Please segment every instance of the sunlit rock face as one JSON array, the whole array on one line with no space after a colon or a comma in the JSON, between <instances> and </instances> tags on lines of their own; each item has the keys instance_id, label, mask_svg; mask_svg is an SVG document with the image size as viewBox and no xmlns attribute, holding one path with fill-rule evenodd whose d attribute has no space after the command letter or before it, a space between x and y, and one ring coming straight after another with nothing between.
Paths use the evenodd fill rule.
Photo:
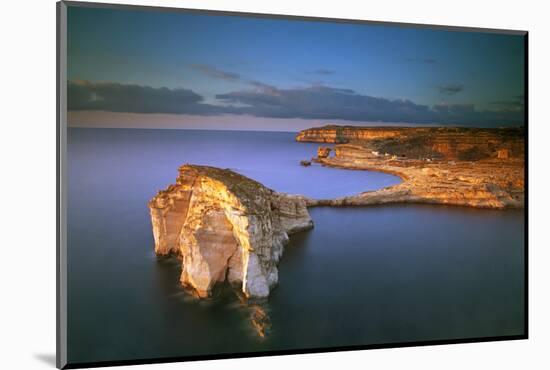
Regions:
<instances>
[{"instance_id":1,"label":"sunlit rock face","mask_svg":"<svg viewBox=\"0 0 550 370\"><path fill-rule=\"evenodd\" d=\"M331 125L327 125L322 127L316 127L303 130L298 133L296 137L296 141L307 142L332 143L348 143L354 140L360 140L386 138L390 138L399 136L401 132L401 128L382 127L378 128L366 127L345 126Z\"/></svg>"},{"instance_id":2,"label":"sunlit rock face","mask_svg":"<svg viewBox=\"0 0 550 370\"><path fill-rule=\"evenodd\" d=\"M325 158L329 157L330 153L332 149L329 147L319 147L317 151L317 157L320 158Z\"/></svg>"},{"instance_id":3,"label":"sunlit rock face","mask_svg":"<svg viewBox=\"0 0 550 370\"><path fill-rule=\"evenodd\" d=\"M478 128L404 127L368 127L327 126L300 131L295 140L325 143L330 142L336 143L333 157L323 157L320 149L315 161L325 166L362 170L373 170L397 175L404 181L400 184L343 198L307 201L309 206L321 205L344 206L396 203L424 203L454 205L484 208L515 208L524 206L525 144L524 129L516 128L482 129Z\"/></svg>"},{"instance_id":4,"label":"sunlit rock face","mask_svg":"<svg viewBox=\"0 0 550 370\"><path fill-rule=\"evenodd\" d=\"M278 281L277 263L282 255L289 234L313 228L304 198L275 192L259 183L229 170L203 166L185 165L180 167L177 183L161 191L149 202L155 245L155 252L159 255L178 254L182 259L181 284L191 288L201 297L208 297L217 283L226 281L239 288L247 298L266 298Z\"/></svg>"},{"instance_id":5,"label":"sunlit rock face","mask_svg":"<svg viewBox=\"0 0 550 370\"><path fill-rule=\"evenodd\" d=\"M427 127L361 127L328 125L323 127L306 129L298 133L296 137L296 141L344 144L358 144L368 146L368 152L374 152L402 157L418 159L427 158L435 159L476 160L496 158L524 158L524 130L520 128L491 128ZM320 151L317 157L324 158Z\"/></svg>"}]
</instances>

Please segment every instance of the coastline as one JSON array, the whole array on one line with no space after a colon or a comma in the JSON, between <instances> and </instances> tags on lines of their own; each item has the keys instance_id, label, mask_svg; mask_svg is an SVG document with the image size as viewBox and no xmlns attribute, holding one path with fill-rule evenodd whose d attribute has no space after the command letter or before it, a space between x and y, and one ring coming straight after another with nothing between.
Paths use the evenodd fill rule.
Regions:
<instances>
[{"instance_id":1,"label":"coastline","mask_svg":"<svg viewBox=\"0 0 550 370\"><path fill-rule=\"evenodd\" d=\"M462 180L458 188L452 189L446 184L450 177L441 179L443 169L435 167L411 168L394 166L375 163L360 165L336 159L319 159L318 163L324 166L344 169L374 171L395 175L403 179L402 183L377 190L363 192L355 195L330 199L317 199L305 198L308 207L323 206L363 206L396 203L411 203L462 206L477 208L505 209L510 208L524 208L524 195L513 195L502 189L485 183L477 184L468 180ZM494 167L487 162L487 166L482 168L489 170ZM428 170L423 173L424 168Z\"/></svg>"},{"instance_id":2,"label":"coastline","mask_svg":"<svg viewBox=\"0 0 550 370\"><path fill-rule=\"evenodd\" d=\"M399 184L373 191L363 192L355 195L331 199L306 199L307 206L362 206L395 203L419 203L499 209L524 208L524 165L523 140L517 129L473 129L459 128L455 129L427 128L377 128L325 126L300 132L295 139L299 142L335 143L334 148L319 147L317 157L311 159L323 166L343 169L377 171L398 176L403 181ZM411 150L411 142L422 147ZM380 153L380 147L394 152ZM400 135L399 140L395 139L396 132ZM483 136L481 143L477 135ZM334 150L334 156L328 156ZM398 156L398 152L406 153Z\"/></svg>"}]
</instances>

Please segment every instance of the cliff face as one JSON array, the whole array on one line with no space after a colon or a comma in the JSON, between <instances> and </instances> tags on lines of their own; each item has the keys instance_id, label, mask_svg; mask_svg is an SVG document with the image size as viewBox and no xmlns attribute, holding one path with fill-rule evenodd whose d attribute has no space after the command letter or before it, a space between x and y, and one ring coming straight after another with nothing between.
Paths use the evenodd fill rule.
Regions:
<instances>
[{"instance_id":1,"label":"cliff face","mask_svg":"<svg viewBox=\"0 0 550 370\"><path fill-rule=\"evenodd\" d=\"M277 264L281 256L289 234L312 228L313 223L306 209L306 203L303 198L274 192L257 182L231 171L205 166L185 165L180 167L177 182L157 194L149 203L155 243L155 252L159 255L176 254L182 257L181 284L191 288L201 297L210 296L214 284L226 281L239 288L247 298L265 298L278 280Z\"/></svg>"},{"instance_id":2,"label":"cliff face","mask_svg":"<svg viewBox=\"0 0 550 370\"><path fill-rule=\"evenodd\" d=\"M301 131L296 137L296 141L344 144L344 143L359 144L379 153L417 159L421 158L465 160L477 160L503 157L510 158L522 158L524 154L524 129L514 128L484 129L480 128L404 127L363 127L341 126L325 126L318 128L313 128Z\"/></svg>"},{"instance_id":3,"label":"cliff face","mask_svg":"<svg viewBox=\"0 0 550 370\"><path fill-rule=\"evenodd\" d=\"M396 137L402 132L404 128L378 127L380 128L346 126L328 125L327 126L312 128L300 131L296 137L296 141L309 142L332 143L347 143L354 140L365 140Z\"/></svg>"},{"instance_id":4,"label":"cliff face","mask_svg":"<svg viewBox=\"0 0 550 370\"><path fill-rule=\"evenodd\" d=\"M428 203L490 208L524 207L524 144L523 129L431 128L417 128L399 127L395 128L347 127L326 126L301 131L295 139L299 141L310 141L343 143L334 145L334 156L329 156L320 148L316 162L326 166L386 172L400 176L404 180L401 184L376 191L366 192L354 196L325 200L309 200L308 205L330 205L334 206L351 205L362 205L403 202Z\"/></svg>"}]
</instances>

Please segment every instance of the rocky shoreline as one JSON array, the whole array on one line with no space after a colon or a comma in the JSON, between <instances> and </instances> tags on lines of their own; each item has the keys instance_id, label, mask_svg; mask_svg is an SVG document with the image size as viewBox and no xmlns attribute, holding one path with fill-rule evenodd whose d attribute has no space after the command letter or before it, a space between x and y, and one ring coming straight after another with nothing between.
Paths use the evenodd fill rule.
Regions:
<instances>
[{"instance_id":1,"label":"rocky shoreline","mask_svg":"<svg viewBox=\"0 0 550 370\"><path fill-rule=\"evenodd\" d=\"M227 282L235 288L238 296L250 312L250 322L259 337L263 337L269 333L271 325L265 300L278 282L278 263L290 234L313 228L313 222L306 207L323 206L360 206L394 203L424 203L499 209L524 207L524 144L523 131L519 129L411 128L379 128L326 126L302 131L296 137L297 141L332 143L334 147L320 146L314 158L301 161L301 166L308 167L315 163L325 166L348 169L377 171L397 175L403 180L400 184L347 197L332 199L316 199L276 192L253 180L227 169L186 164L180 167L176 183L161 191L149 202L156 254L160 256L175 255L181 259L182 270L180 282L199 298L211 297L215 286Z\"/></svg>"},{"instance_id":2,"label":"rocky shoreline","mask_svg":"<svg viewBox=\"0 0 550 370\"><path fill-rule=\"evenodd\" d=\"M335 143L334 148L320 147L313 161L325 166L349 169L378 171L397 175L403 180L400 184L378 190L341 198L320 200L307 199L307 206L358 206L393 203L424 203L499 209L510 208L520 208L524 206L524 138L522 129L415 128L357 127L326 126L302 131L296 136L296 141Z\"/></svg>"}]
</instances>

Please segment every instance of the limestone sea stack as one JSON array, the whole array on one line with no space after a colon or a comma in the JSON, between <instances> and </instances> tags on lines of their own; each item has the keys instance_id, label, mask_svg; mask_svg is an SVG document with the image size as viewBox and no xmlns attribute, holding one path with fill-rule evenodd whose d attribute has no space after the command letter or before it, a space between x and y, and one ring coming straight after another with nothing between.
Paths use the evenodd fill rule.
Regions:
<instances>
[{"instance_id":1,"label":"limestone sea stack","mask_svg":"<svg viewBox=\"0 0 550 370\"><path fill-rule=\"evenodd\" d=\"M183 285L193 289L199 297L208 297L217 283L227 281L238 288L247 298L266 298L278 281L277 265L290 234L309 229L313 227L304 198L276 192L251 179L227 169L186 164L180 167L176 183L161 191L149 202L155 245L156 255L176 254L182 257L182 271L180 280Z\"/></svg>"}]
</instances>

